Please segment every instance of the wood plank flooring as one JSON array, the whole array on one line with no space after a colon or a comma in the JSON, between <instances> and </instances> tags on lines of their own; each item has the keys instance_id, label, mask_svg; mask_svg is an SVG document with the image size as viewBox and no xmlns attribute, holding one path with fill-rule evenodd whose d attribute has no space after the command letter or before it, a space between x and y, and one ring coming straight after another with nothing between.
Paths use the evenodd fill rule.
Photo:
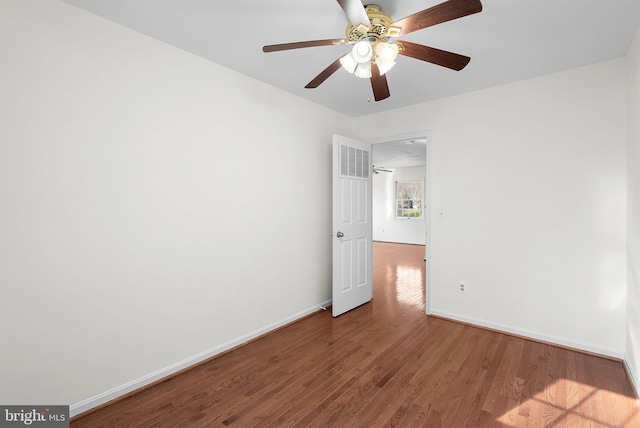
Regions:
<instances>
[{"instance_id":1,"label":"wood plank flooring","mask_svg":"<svg viewBox=\"0 0 640 428\"><path fill-rule=\"evenodd\" d=\"M424 247L385 243L374 243L374 298L371 302L335 319L331 317L330 311L320 312L136 394L72 421L72 428L91 427L375 427L391 426L412 427L640 427L640 414L638 405L622 363L432 317L425 316L424 280L425 276Z\"/></svg>"}]
</instances>

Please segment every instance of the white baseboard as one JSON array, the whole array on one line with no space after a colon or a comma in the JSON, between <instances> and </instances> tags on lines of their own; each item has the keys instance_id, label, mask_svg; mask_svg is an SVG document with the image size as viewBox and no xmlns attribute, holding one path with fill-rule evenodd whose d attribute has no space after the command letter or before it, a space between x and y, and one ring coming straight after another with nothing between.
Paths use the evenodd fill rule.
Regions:
<instances>
[{"instance_id":1,"label":"white baseboard","mask_svg":"<svg viewBox=\"0 0 640 428\"><path fill-rule=\"evenodd\" d=\"M558 337L543 334L487 321L463 316L443 311L432 309L431 315L437 316L495 330L520 336L565 347L576 349L617 359L624 361L624 354L618 351L606 348L599 347L588 344L573 341Z\"/></svg>"},{"instance_id":2,"label":"white baseboard","mask_svg":"<svg viewBox=\"0 0 640 428\"><path fill-rule=\"evenodd\" d=\"M638 376L631 363L629 362L628 355L626 355L623 361L627 372L630 378L631 383L634 388L636 393L636 397L640 397L640 379Z\"/></svg>"},{"instance_id":3,"label":"white baseboard","mask_svg":"<svg viewBox=\"0 0 640 428\"><path fill-rule=\"evenodd\" d=\"M89 398L70 406L70 416L72 417L115 399L150 384L217 355L272 331L294 321L300 319L317 311L322 310L331 305L332 301L328 300L319 304L236 338L210 349L134 380L105 392Z\"/></svg>"}]
</instances>

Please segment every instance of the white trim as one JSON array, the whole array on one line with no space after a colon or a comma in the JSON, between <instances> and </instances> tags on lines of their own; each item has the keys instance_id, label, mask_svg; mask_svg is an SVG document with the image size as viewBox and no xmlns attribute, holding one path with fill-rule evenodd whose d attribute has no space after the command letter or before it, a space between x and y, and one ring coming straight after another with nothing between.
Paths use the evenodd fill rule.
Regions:
<instances>
[{"instance_id":1,"label":"white trim","mask_svg":"<svg viewBox=\"0 0 640 428\"><path fill-rule=\"evenodd\" d=\"M635 390L636 394L636 397L640 397L640 379L634 369L628 358L628 355L625 355L623 362L629 376L632 386Z\"/></svg>"},{"instance_id":2,"label":"white trim","mask_svg":"<svg viewBox=\"0 0 640 428\"><path fill-rule=\"evenodd\" d=\"M327 306L331 305L332 301L328 300L319 304L282 319L205 351L131 381L125 384L79 402L70 406L70 416L72 417L115 399L201 362L270 332L278 328L295 321L320 310L326 310Z\"/></svg>"},{"instance_id":3,"label":"white trim","mask_svg":"<svg viewBox=\"0 0 640 428\"><path fill-rule=\"evenodd\" d=\"M612 349L599 347L585 343L577 342L554 336L547 335L522 329L511 327L497 323L463 316L439 310L432 310L432 315L441 317L495 330L549 343L565 347L571 348L617 359L623 361L624 359L624 354L618 351Z\"/></svg>"},{"instance_id":4,"label":"white trim","mask_svg":"<svg viewBox=\"0 0 640 428\"><path fill-rule=\"evenodd\" d=\"M427 264L426 268L425 289L425 300L426 298L425 311L428 316L432 313L431 300L431 274L432 270L430 263L432 251L431 240L432 233L431 228L431 197L432 193L431 188L431 151L432 139L431 132L427 130L426 135L427 139L426 146L426 158L425 191L424 202L426 207L425 214L425 229L426 233L425 242L425 263Z\"/></svg>"}]
</instances>

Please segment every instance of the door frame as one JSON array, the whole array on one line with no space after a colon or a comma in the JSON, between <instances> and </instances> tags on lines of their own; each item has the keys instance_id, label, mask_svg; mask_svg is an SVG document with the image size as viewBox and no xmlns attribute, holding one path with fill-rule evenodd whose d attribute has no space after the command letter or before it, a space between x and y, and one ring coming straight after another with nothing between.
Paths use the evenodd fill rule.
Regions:
<instances>
[{"instance_id":1,"label":"door frame","mask_svg":"<svg viewBox=\"0 0 640 428\"><path fill-rule=\"evenodd\" d=\"M426 207L424 211L425 231L425 263L429 264L426 269L425 286L425 311L427 315L431 315L432 311L431 306L431 289L430 285L431 271L429 267L432 253L431 248L431 184L430 149L432 141L431 130L420 130L412 132L371 138L363 140L372 145L372 154L375 149L375 144L387 143L411 139L426 138L425 188L424 203ZM374 201L370 200L371 209Z\"/></svg>"}]
</instances>

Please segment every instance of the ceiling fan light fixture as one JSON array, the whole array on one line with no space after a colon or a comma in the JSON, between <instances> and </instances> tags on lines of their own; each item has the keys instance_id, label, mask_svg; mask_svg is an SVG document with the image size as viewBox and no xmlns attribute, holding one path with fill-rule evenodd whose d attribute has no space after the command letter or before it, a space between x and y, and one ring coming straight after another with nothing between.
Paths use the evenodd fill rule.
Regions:
<instances>
[{"instance_id":1,"label":"ceiling fan light fixture","mask_svg":"<svg viewBox=\"0 0 640 428\"><path fill-rule=\"evenodd\" d=\"M369 62L373 56L373 48L371 44L368 40L361 40L354 44L351 54L356 61L361 64Z\"/></svg>"},{"instance_id":2,"label":"ceiling fan light fixture","mask_svg":"<svg viewBox=\"0 0 640 428\"><path fill-rule=\"evenodd\" d=\"M356 68L353 74L358 77L361 78L367 78L365 79L371 78L371 62L368 62L364 63L358 63Z\"/></svg>"},{"instance_id":3,"label":"ceiling fan light fixture","mask_svg":"<svg viewBox=\"0 0 640 428\"><path fill-rule=\"evenodd\" d=\"M375 48L376 58L376 62L381 76L390 70L396 64L395 59L397 58L399 49L396 43L379 42Z\"/></svg>"},{"instance_id":4,"label":"ceiling fan light fixture","mask_svg":"<svg viewBox=\"0 0 640 428\"><path fill-rule=\"evenodd\" d=\"M357 66L358 66L358 62L354 59L350 52L340 58L340 62L342 66L345 70L351 74L354 74L355 71Z\"/></svg>"},{"instance_id":5,"label":"ceiling fan light fixture","mask_svg":"<svg viewBox=\"0 0 640 428\"><path fill-rule=\"evenodd\" d=\"M379 42L375 48L377 59L384 62L393 62L397 58L399 49L396 43Z\"/></svg>"},{"instance_id":6,"label":"ceiling fan light fixture","mask_svg":"<svg viewBox=\"0 0 640 428\"><path fill-rule=\"evenodd\" d=\"M374 54L374 50L372 44L367 40L361 40L353 46L352 51L340 58L340 63L347 72L361 78L371 78L371 60Z\"/></svg>"},{"instance_id":7,"label":"ceiling fan light fixture","mask_svg":"<svg viewBox=\"0 0 640 428\"><path fill-rule=\"evenodd\" d=\"M380 75L381 76L388 72L397 63L394 61L390 62L386 62L376 61L376 63L378 66L379 71Z\"/></svg>"}]
</instances>

